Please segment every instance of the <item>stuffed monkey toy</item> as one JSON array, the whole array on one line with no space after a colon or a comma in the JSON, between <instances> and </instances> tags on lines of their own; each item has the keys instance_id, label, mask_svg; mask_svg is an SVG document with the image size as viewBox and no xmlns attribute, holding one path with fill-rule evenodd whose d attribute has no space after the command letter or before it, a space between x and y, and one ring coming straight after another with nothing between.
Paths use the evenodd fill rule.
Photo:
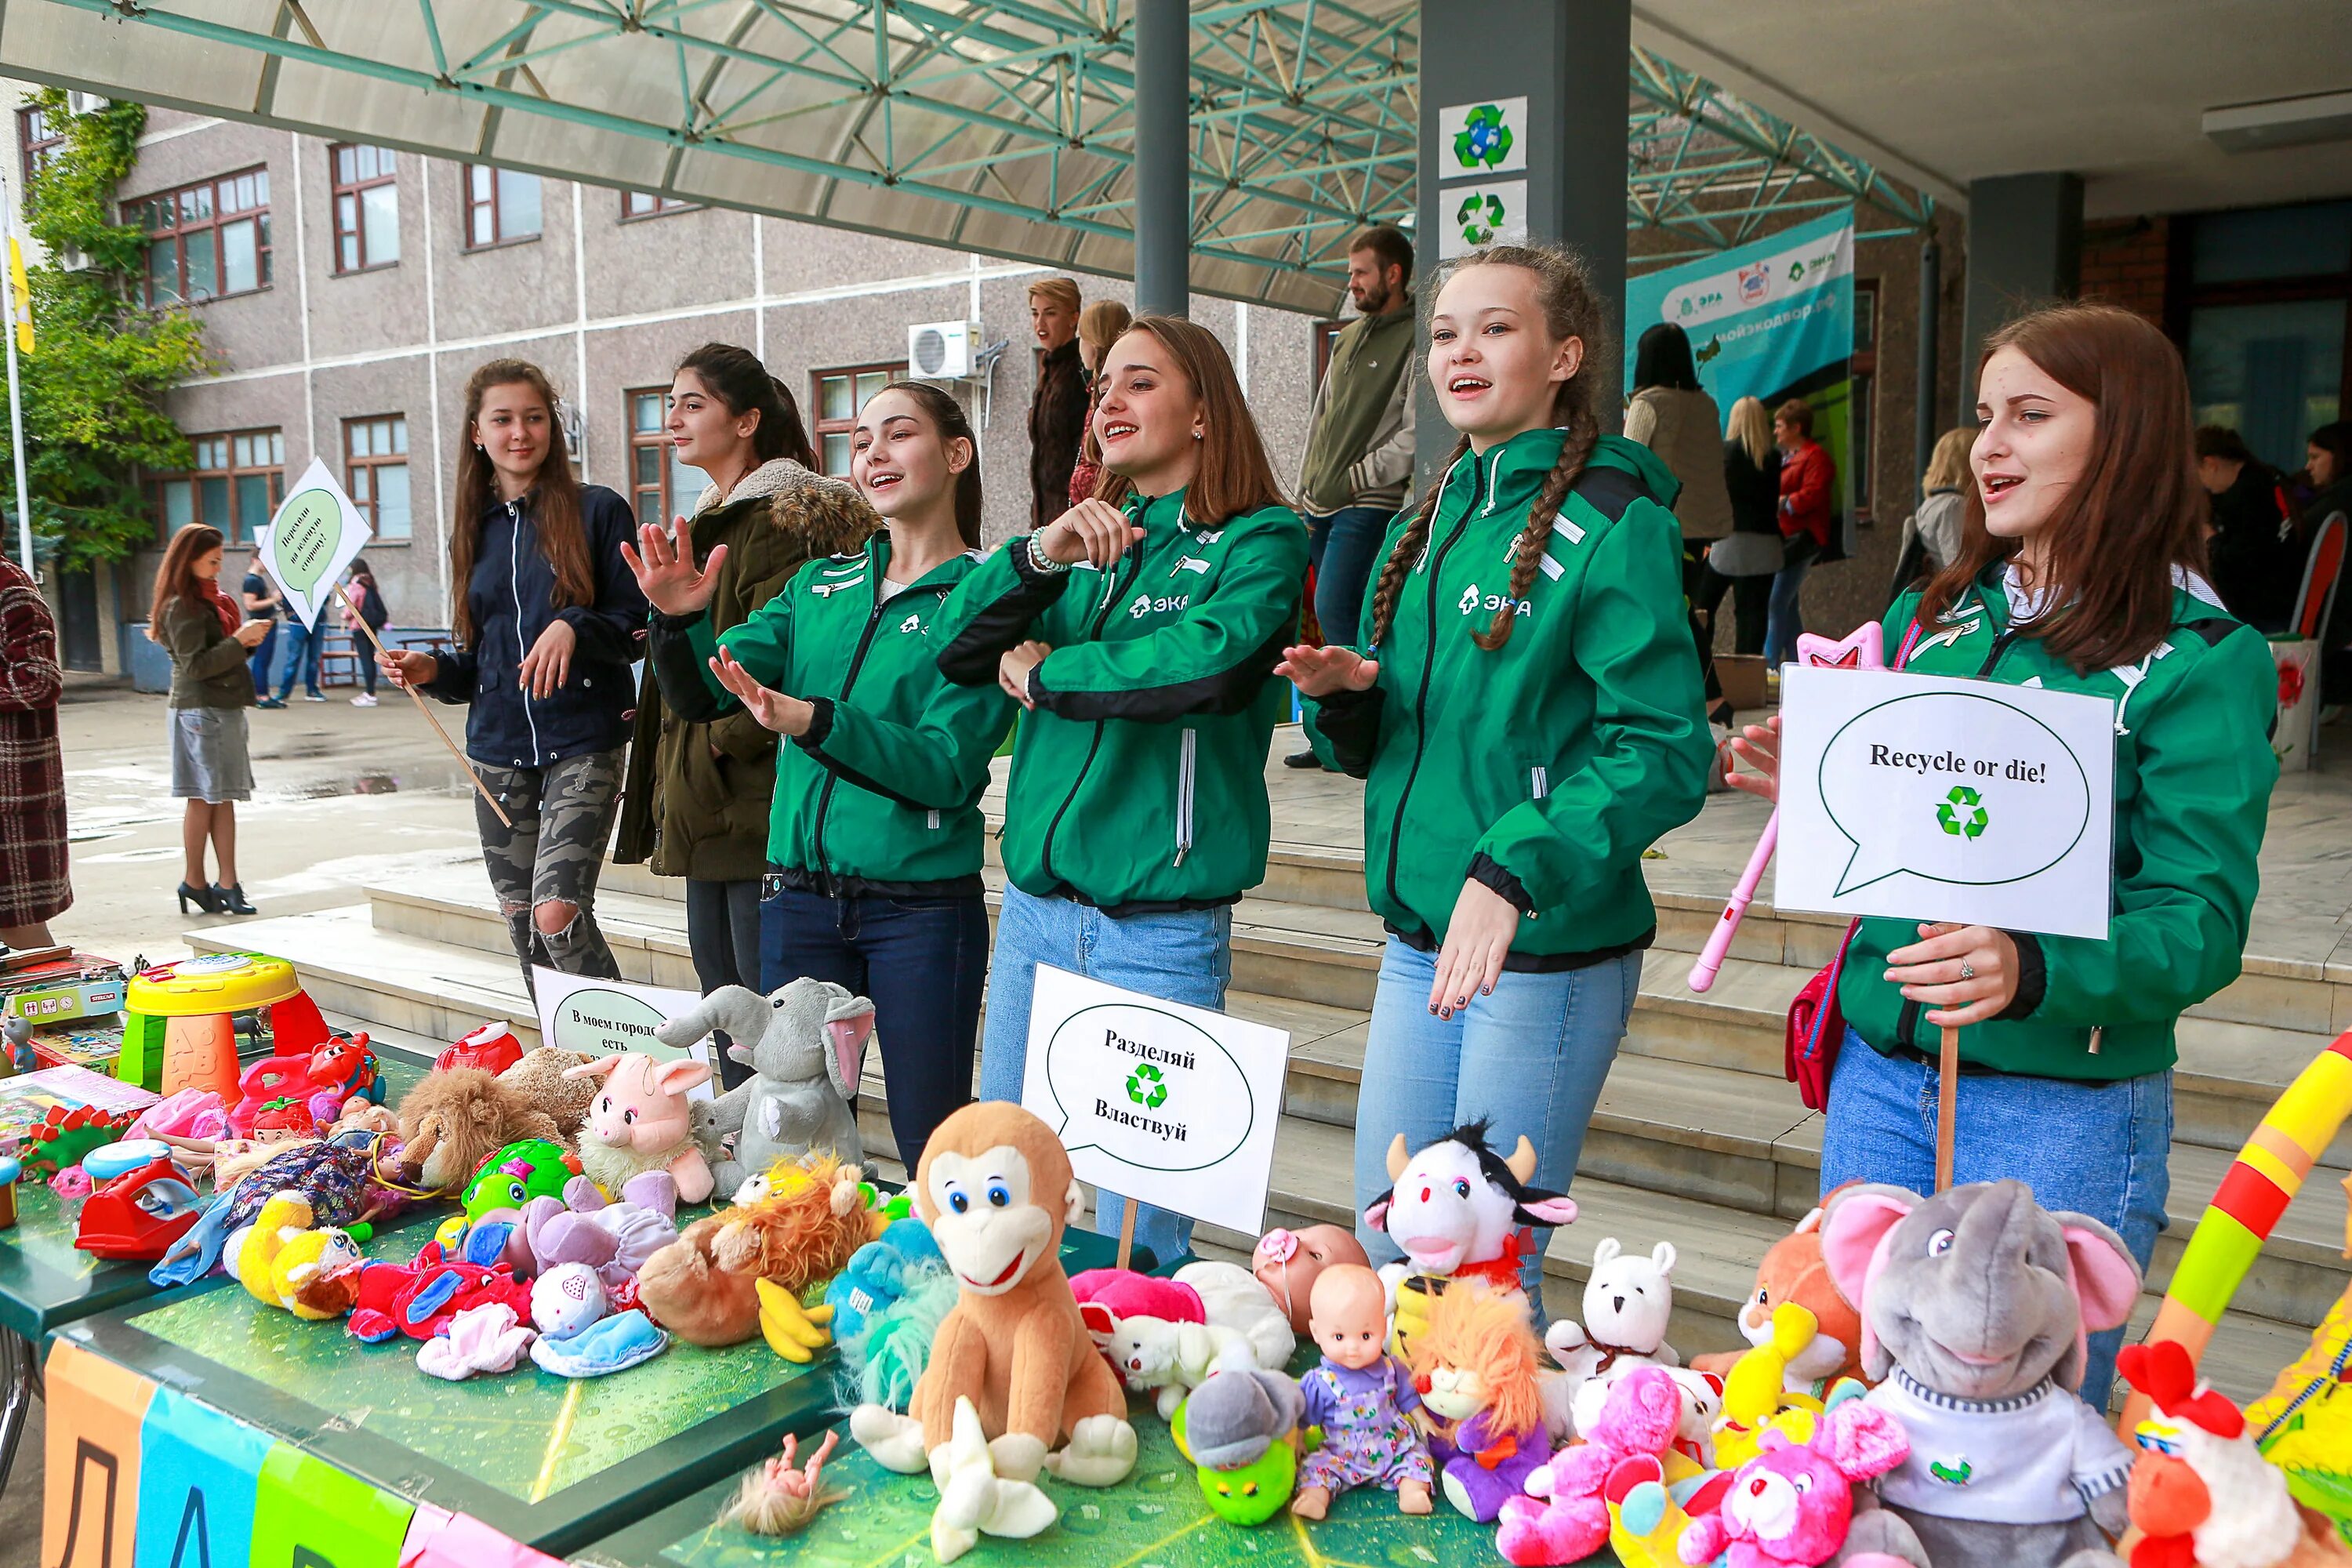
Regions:
<instances>
[{"instance_id":1,"label":"stuffed monkey toy","mask_svg":"<svg viewBox=\"0 0 2352 1568\"><path fill-rule=\"evenodd\" d=\"M957 1404L968 1399L976 1410L997 1476L1026 1481L1043 1467L1076 1485L1108 1486L1125 1479L1137 1452L1123 1388L1088 1335L1059 1258L1061 1237L1085 1205L1066 1152L1043 1120L1012 1103L984 1102L963 1107L942 1122L929 1141L915 1175L913 1202L961 1286L958 1302L940 1325L907 1416L870 1405L852 1412L851 1433L884 1466L908 1474L939 1467L954 1434Z\"/></svg>"}]
</instances>

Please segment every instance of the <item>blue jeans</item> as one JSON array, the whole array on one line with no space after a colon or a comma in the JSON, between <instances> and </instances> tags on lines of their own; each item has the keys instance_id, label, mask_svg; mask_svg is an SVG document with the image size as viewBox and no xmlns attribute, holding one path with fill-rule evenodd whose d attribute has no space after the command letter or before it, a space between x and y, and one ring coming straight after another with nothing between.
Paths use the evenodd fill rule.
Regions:
<instances>
[{"instance_id":1,"label":"blue jeans","mask_svg":"<svg viewBox=\"0 0 2352 1568\"><path fill-rule=\"evenodd\" d=\"M771 894L760 908L760 986L770 993L803 974L835 982L875 1002L875 1042L882 1056L894 1142L910 1183L929 1138L940 1121L971 1100L972 1056L988 962L988 922L982 897L829 896L787 889Z\"/></svg>"},{"instance_id":2,"label":"blue jeans","mask_svg":"<svg viewBox=\"0 0 2352 1568\"><path fill-rule=\"evenodd\" d=\"M1221 1010L1231 974L1231 907L1115 917L1066 898L1035 898L1008 885L1000 914L982 1045L979 1095L985 1100L1021 1101L1036 964L1045 963L1161 999ZM1165 1266L1188 1251L1193 1223L1190 1217L1139 1204L1134 1240ZM1098 1233L1117 1237L1127 1200L1118 1194L1098 1189L1094 1220Z\"/></svg>"},{"instance_id":3,"label":"blue jeans","mask_svg":"<svg viewBox=\"0 0 2352 1568\"><path fill-rule=\"evenodd\" d=\"M2172 1112L2172 1076L2168 1071L2102 1084L1993 1073L1963 1075L1958 1088L1955 1135L1955 1182L1961 1184L2011 1178L2026 1182L2045 1209L2085 1214L2116 1229L2145 1272L2166 1219ZM1938 1074L1924 1062L1882 1056L1848 1029L1832 1080L1822 1152L1821 1191L1854 1180L1890 1184L1924 1194L1933 1191ZM2124 1329L2090 1335L2082 1396L2096 1409L2105 1410Z\"/></svg>"},{"instance_id":4,"label":"blue jeans","mask_svg":"<svg viewBox=\"0 0 2352 1568\"><path fill-rule=\"evenodd\" d=\"M257 645L249 657L248 663L257 696L268 695L271 663L278 634L278 625L273 621L260 642Z\"/></svg>"},{"instance_id":5,"label":"blue jeans","mask_svg":"<svg viewBox=\"0 0 2352 1568\"><path fill-rule=\"evenodd\" d=\"M1310 559L1317 572L1314 608L1326 644L1352 647L1359 641L1359 622L1368 584L1379 560L1379 552L1393 512L1380 507L1348 506L1326 516L1308 515Z\"/></svg>"},{"instance_id":6,"label":"blue jeans","mask_svg":"<svg viewBox=\"0 0 2352 1568\"><path fill-rule=\"evenodd\" d=\"M1450 1019L1440 1019L1427 1006L1438 959L1391 937L1386 947L1370 1021L1356 1121L1354 1189L1359 1215L1391 1186L1386 1162L1391 1141L1401 1131L1412 1151L1435 1142L1455 1127L1483 1118L1490 1120L1489 1142L1507 1157L1523 1134L1532 1142L1538 1158L1532 1186L1569 1191L1585 1133L1638 994L1642 961L1636 952L1563 973L1504 973L1491 995L1476 995ZM1542 1306L1542 1251L1550 1231L1546 1227L1521 1263L1521 1279L1540 1331L1548 1320ZM1378 1266L1402 1257L1388 1236L1360 1224L1358 1236Z\"/></svg>"},{"instance_id":7,"label":"blue jeans","mask_svg":"<svg viewBox=\"0 0 2352 1568\"><path fill-rule=\"evenodd\" d=\"M320 695L318 663L319 646L322 634L303 626L299 621L289 620L283 628L288 638L288 656L278 696L281 701L289 696L298 677L301 679L307 693Z\"/></svg>"},{"instance_id":8,"label":"blue jeans","mask_svg":"<svg viewBox=\"0 0 2352 1568\"><path fill-rule=\"evenodd\" d=\"M1801 586L1811 564L1810 559L1790 561L1772 575L1769 595L1764 651L1768 670L1795 658L1796 639L1804 630L1801 603Z\"/></svg>"}]
</instances>

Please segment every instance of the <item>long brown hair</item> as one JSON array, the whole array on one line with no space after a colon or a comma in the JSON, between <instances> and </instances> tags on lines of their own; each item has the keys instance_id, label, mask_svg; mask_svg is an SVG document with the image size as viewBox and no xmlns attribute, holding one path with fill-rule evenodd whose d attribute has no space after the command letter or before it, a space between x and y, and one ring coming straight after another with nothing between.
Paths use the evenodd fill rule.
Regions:
<instances>
[{"instance_id":1,"label":"long brown hair","mask_svg":"<svg viewBox=\"0 0 2352 1568\"><path fill-rule=\"evenodd\" d=\"M1495 652L1507 642L1515 626L1518 604L1526 597L1543 557L1546 541L1561 505L1581 474L1600 437L1591 368L1606 354L1606 327L1583 260L1565 247L1544 245L1485 247L1445 265L1424 295L1423 310L1431 310L1444 284L1462 269L1485 265L1517 267L1534 274L1548 331L1556 341L1579 338L1584 346L1580 367L1556 389L1551 420L1567 432L1557 461L1544 480L1514 545L1508 590L1488 629L1473 637L1479 648ZM1443 479L1426 493L1419 510L1381 568L1374 598L1371 644L1385 640L1404 581L1427 543L1443 483ZM1466 435L1459 440L1442 471L1448 473L1471 445Z\"/></svg>"},{"instance_id":2,"label":"long brown hair","mask_svg":"<svg viewBox=\"0 0 2352 1568\"><path fill-rule=\"evenodd\" d=\"M762 363L749 349L713 341L693 350L678 363L677 372L692 372L736 417L756 410L761 417L751 437L754 456L761 464L782 457L814 471L818 463L795 398L782 382L769 374Z\"/></svg>"},{"instance_id":3,"label":"long brown hair","mask_svg":"<svg viewBox=\"0 0 2352 1568\"><path fill-rule=\"evenodd\" d=\"M200 523L188 523L173 533L157 573L149 619L150 634L160 642L164 612L173 602L183 602L207 614L213 614L212 595L206 593L193 570L194 563L211 551L224 546L224 536L218 529Z\"/></svg>"},{"instance_id":4,"label":"long brown hair","mask_svg":"<svg viewBox=\"0 0 2352 1568\"><path fill-rule=\"evenodd\" d=\"M2094 436L2081 480L2067 489L2042 530L2050 542L2037 591L2053 608L2023 629L2078 672L2116 668L2143 658L2173 628L2173 567L2203 568L2201 530L2208 504L2194 467L2191 406L2184 368L2177 350L2157 327L2131 311L2105 304L2070 304L2038 310L2003 327L1988 338L1979 370L2000 349L2014 348L2052 378L2095 405ZM1934 625L1988 570L2014 557L2020 543L1988 532L1980 487L1968 484L1962 539L1954 562L1929 582L1917 608L1921 625Z\"/></svg>"},{"instance_id":5,"label":"long brown hair","mask_svg":"<svg viewBox=\"0 0 2352 1568\"><path fill-rule=\"evenodd\" d=\"M1286 504L1224 346L1209 330L1181 317L1148 313L1136 317L1121 338L1139 331L1155 337L1203 405L1203 432L1195 477L1185 491L1185 512L1195 527L1216 528L1237 515ZM1132 489L1127 478L1104 468L1097 482L1095 497L1118 505ZM1101 454L1089 420L1083 450L1087 460L1099 463Z\"/></svg>"},{"instance_id":6,"label":"long brown hair","mask_svg":"<svg viewBox=\"0 0 2352 1568\"><path fill-rule=\"evenodd\" d=\"M978 549L982 541L983 495L980 468L980 447L964 408L952 395L935 384L901 379L890 383L874 395L895 391L910 396L932 423L942 443L961 438L971 446L971 461L955 479L955 514L959 535L967 549Z\"/></svg>"},{"instance_id":7,"label":"long brown hair","mask_svg":"<svg viewBox=\"0 0 2352 1568\"><path fill-rule=\"evenodd\" d=\"M473 434L486 394L493 387L515 384L530 385L547 408L550 430L549 449L530 492L530 512L541 551L556 579L551 599L554 606L583 606L594 602L595 584L582 521L579 482L572 472L555 391L546 374L530 361L500 358L479 366L467 382L464 426L456 472L456 492L449 547L453 597L451 630L458 647L471 647L478 628L472 624L468 588L479 546L482 515L497 502L496 472Z\"/></svg>"}]
</instances>

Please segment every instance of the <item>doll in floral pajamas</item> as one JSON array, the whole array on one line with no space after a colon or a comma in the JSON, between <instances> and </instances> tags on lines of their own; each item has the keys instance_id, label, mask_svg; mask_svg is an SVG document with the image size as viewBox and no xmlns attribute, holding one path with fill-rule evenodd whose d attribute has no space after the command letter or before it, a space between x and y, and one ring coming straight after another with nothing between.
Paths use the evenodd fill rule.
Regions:
<instances>
[{"instance_id":1,"label":"doll in floral pajamas","mask_svg":"<svg viewBox=\"0 0 2352 1568\"><path fill-rule=\"evenodd\" d=\"M1322 1446L1302 1462L1292 1512L1306 1519L1324 1519L1334 1496L1354 1487L1374 1485L1398 1492L1401 1512L1427 1515L1432 1510L1433 1468L1429 1452L1410 1414L1420 1403L1409 1373L1386 1354L1385 1294L1376 1273L1362 1266L1342 1265L1327 1268L1316 1280L1310 1299L1310 1333L1325 1354L1321 1364L1300 1379L1306 1405L1302 1426L1322 1428Z\"/></svg>"}]
</instances>

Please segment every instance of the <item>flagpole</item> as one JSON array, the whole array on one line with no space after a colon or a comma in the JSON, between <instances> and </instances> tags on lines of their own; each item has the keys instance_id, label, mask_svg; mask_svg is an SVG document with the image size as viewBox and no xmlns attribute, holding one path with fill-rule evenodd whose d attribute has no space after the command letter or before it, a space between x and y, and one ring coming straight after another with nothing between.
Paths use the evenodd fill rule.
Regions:
<instances>
[{"instance_id":1,"label":"flagpole","mask_svg":"<svg viewBox=\"0 0 2352 1568\"><path fill-rule=\"evenodd\" d=\"M19 545L25 572L37 580L29 516L29 495L21 412L17 342L20 310L29 315L29 301L16 299L14 267L0 256L0 275L4 275L7 312L5 334L12 454L19 527ZM4 173L0 173L0 237L7 242L0 249L14 246L16 231L14 199Z\"/></svg>"}]
</instances>

